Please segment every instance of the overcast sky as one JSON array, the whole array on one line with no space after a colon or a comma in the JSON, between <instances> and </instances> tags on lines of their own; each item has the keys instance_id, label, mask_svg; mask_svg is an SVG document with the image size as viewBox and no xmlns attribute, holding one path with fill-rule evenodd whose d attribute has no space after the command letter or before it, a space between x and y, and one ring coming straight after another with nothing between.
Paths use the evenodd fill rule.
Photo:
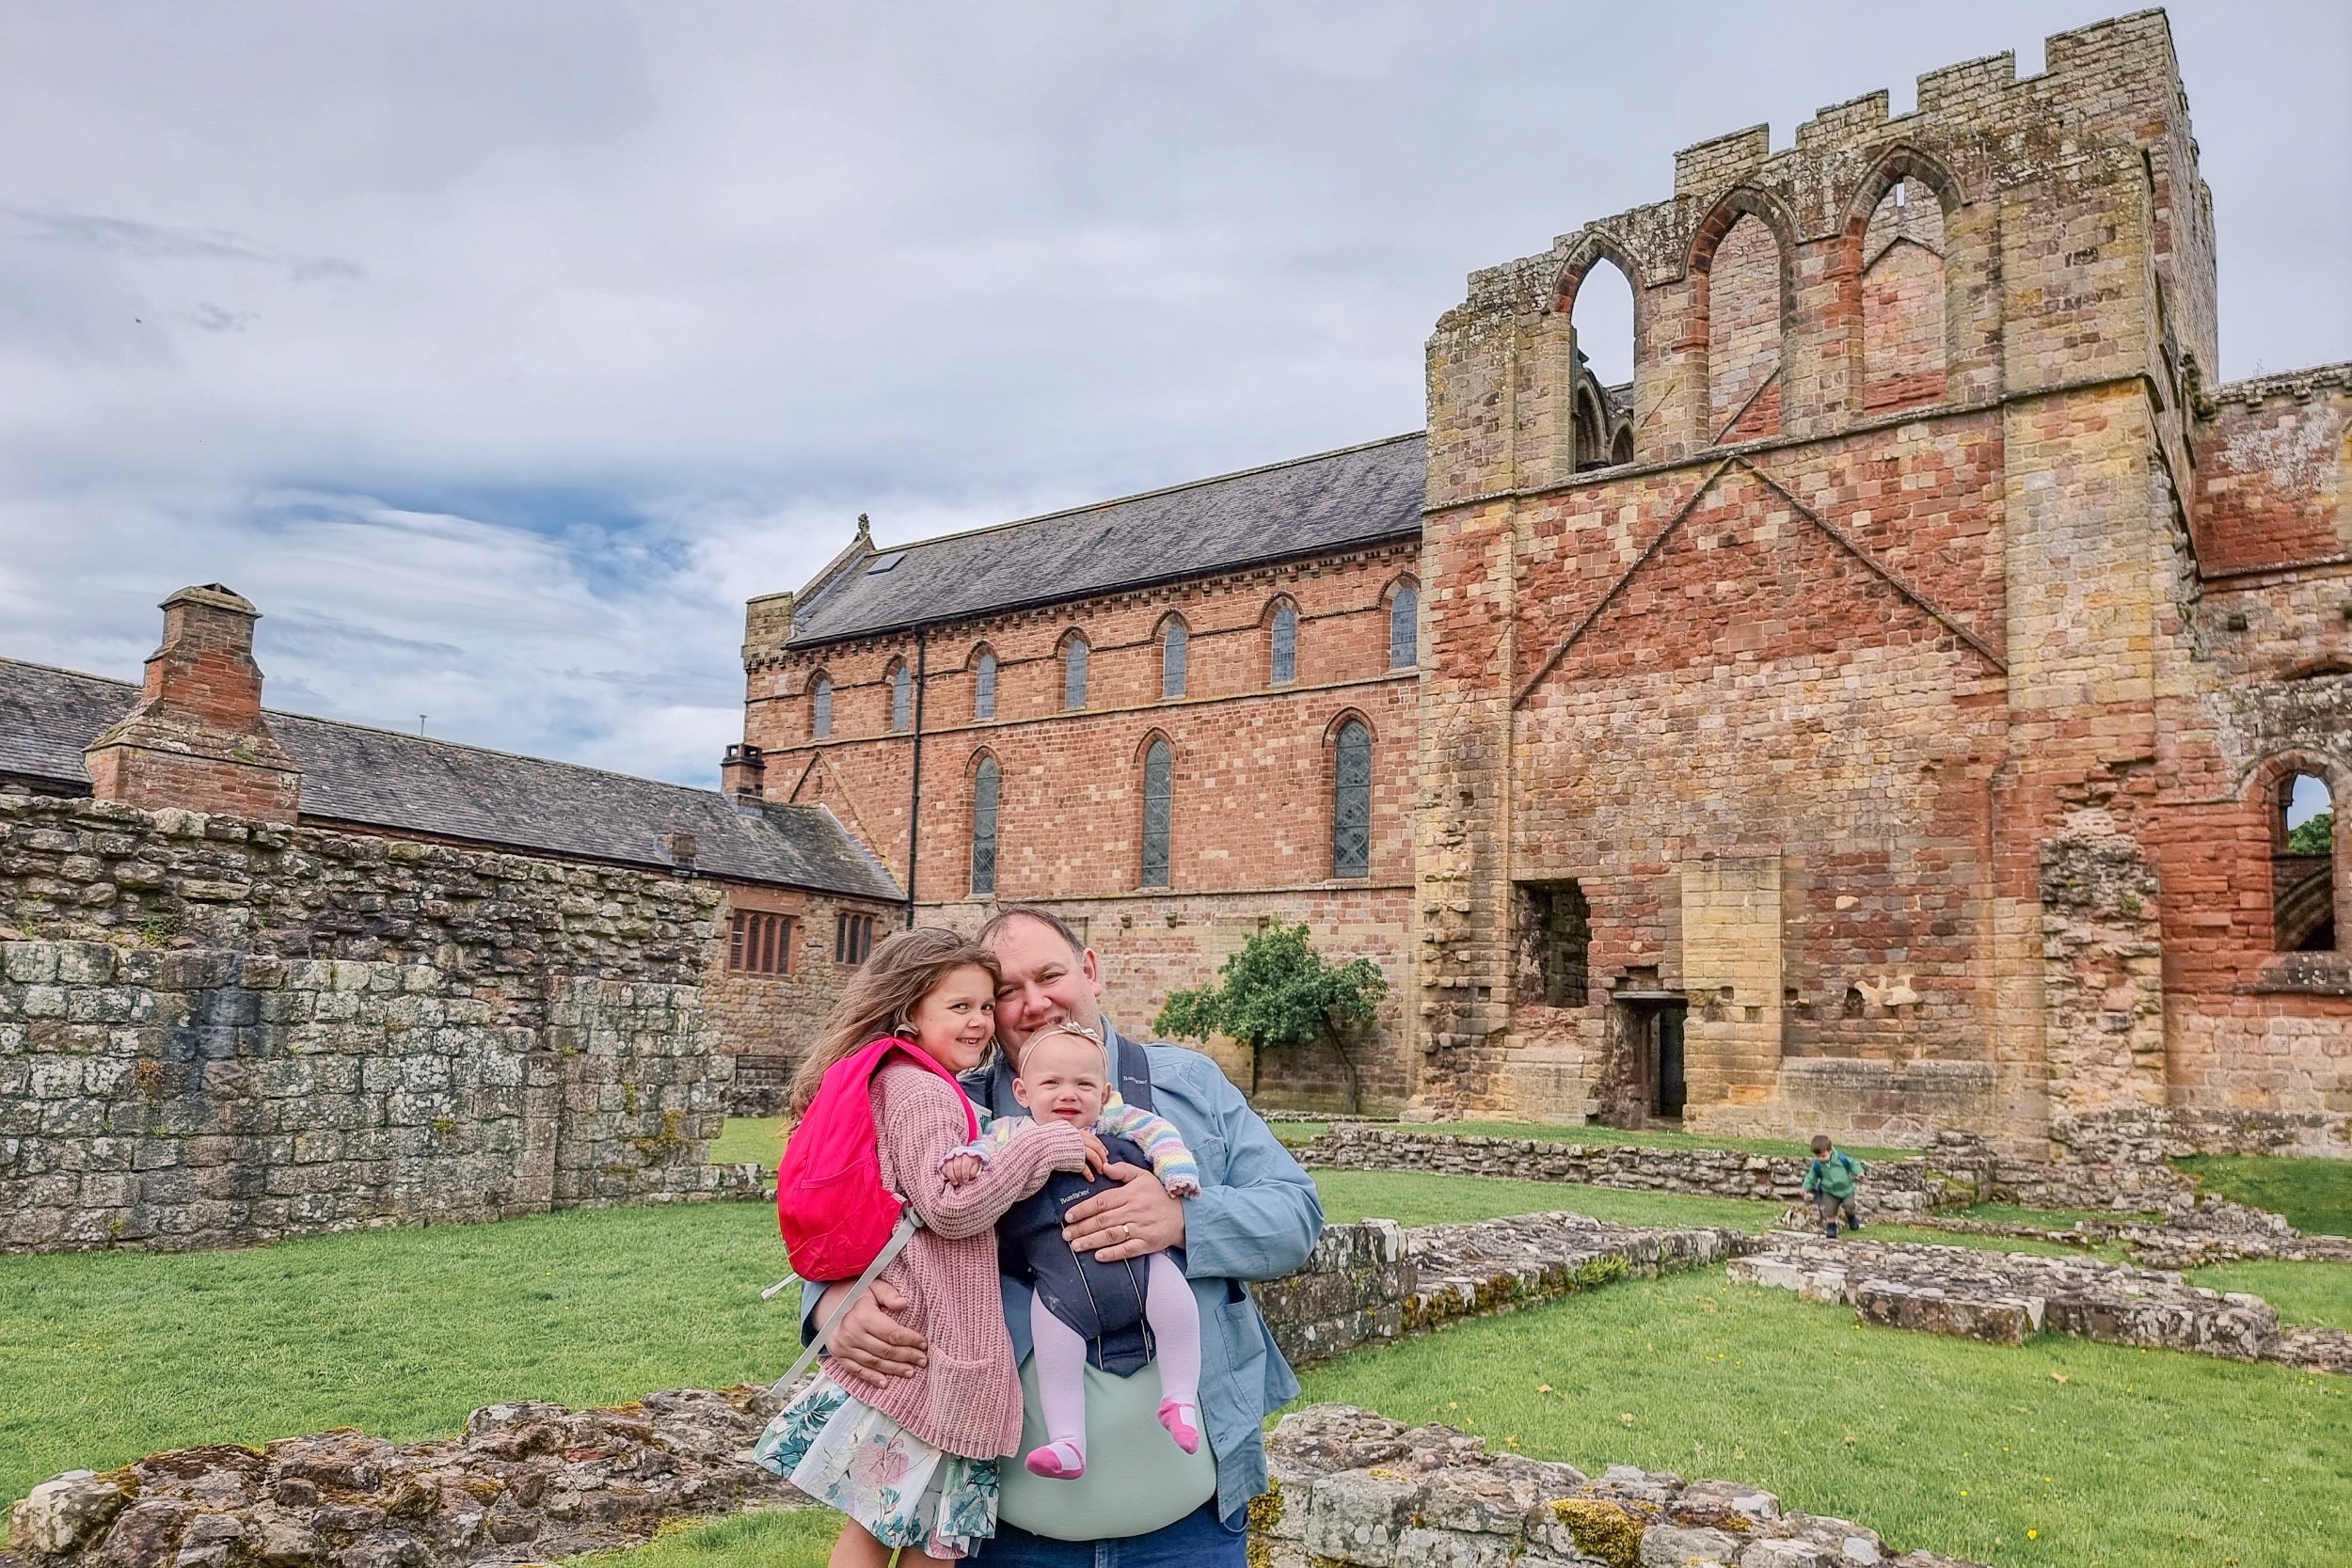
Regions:
<instances>
[{"instance_id":1,"label":"overcast sky","mask_svg":"<svg viewBox=\"0 0 2352 1568\"><path fill-rule=\"evenodd\" d=\"M9 1L0 34L0 654L135 679L170 589L220 579L257 601L271 704L702 784L739 728L741 600L801 583L869 512L887 544L1418 428L1423 338L1472 269L1535 251L1587 220L1669 195L1675 149L1766 119L1779 147L1814 108L1884 86L1907 108L1917 71L2009 49L2037 71L2044 34L2107 15L2097 4L1848 5L1247 4L702 4ZM2171 8L2221 239L2222 376L2352 358L2352 6L2233 2Z\"/></svg>"}]
</instances>

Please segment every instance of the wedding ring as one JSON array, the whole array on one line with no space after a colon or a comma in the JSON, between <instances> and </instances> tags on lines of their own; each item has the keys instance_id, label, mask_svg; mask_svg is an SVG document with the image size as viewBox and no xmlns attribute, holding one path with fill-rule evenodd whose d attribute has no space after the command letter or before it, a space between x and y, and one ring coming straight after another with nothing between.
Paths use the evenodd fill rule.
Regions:
<instances>
[{"instance_id":1,"label":"wedding ring","mask_svg":"<svg viewBox=\"0 0 2352 1568\"><path fill-rule=\"evenodd\" d=\"M1132 1224L1122 1223L1121 1227L1121 1240L1126 1241L1132 1239Z\"/></svg>"}]
</instances>

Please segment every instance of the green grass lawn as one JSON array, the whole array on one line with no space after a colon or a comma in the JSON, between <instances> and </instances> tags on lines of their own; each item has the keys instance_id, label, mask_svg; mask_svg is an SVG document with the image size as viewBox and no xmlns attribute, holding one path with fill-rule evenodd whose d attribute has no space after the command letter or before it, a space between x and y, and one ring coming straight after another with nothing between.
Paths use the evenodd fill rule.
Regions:
<instances>
[{"instance_id":1,"label":"green grass lawn","mask_svg":"<svg viewBox=\"0 0 2352 1568\"><path fill-rule=\"evenodd\" d=\"M1740 1151L1789 1157L1809 1157L1810 1150L1805 1141L1683 1132L1666 1130L1629 1130L1592 1125L1467 1120L1397 1124L1401 1130L1433 1134L1503 1137L1606 1146L1627 1146ZM1268 1121L1279 1140L1291 1145L1302 1145L1320 1135L1330 1124L1309 1118L1279 1118ZM1898 1159L1916 1155L1916 1149L1843 1146L1859 1159Z\"/></svg>"},{"instance_id":2,"label":"green grass lawn","mask_svg":"<svg viewBox=\"0 0 2352 1568\"><path fill-rule=\"evenodd\" d=\"M1728 1283L1711 1270L1625 1284L1341 1360L1305 1373L1305 1399L1361 1404L1404 1421L1445 1420L1529 1453L1594 1468L1612 1461L1755 1483L1778 1492L1787 1506L1862 1520L1905 1549L1925 1547L1997 1565L2062 1564L2090 1568L2319 1568L2343 1562L2343 1520L2352 1516L2352 1381L2050 1337L2015 1350L1921 1334L1855 1328L1851 1310Z\"/></svg>"},{"instance_id":3,"label":"green grass lawn","mask_svg":"<svg viewBox=\"0 0 2352 1568\"><path fill-rule=\"evenodd\" d=\"M722 1135L712 1143L708 1159L713 1164L758 1163L772 1168L782 1152L781 1117L731 1117L725 1119Z\"/></svg>"},{"instance_id":4,"label":"green grass lawn","mask_svg":"<svg viewBox=\"0 0 2352 1568\"><path fill-rule=\"evenodd\" d=\"M2198 1269L2190 1276L2196 1284L2219 1291L2250 1292L2264 1297L2277 1308L2283 1323L2352 1331L2352 1264L2318 1261L2247 1261Z\"/></svg>"},{"instance_id":5,"label":"green grass lawn","mask_svg":"<svg viewBox=\"0 0 2352 1568\"><path fill-rule=\"evenodd\" d=\"M641 1547L566 1560L577 1568L822 1568L840 1526L840 1516L824 1508L765 1511L704 1521L679 1522L660 1531L654 1541Z\"/></svg>"},{"instance_id":6,"label":"green grass lawn","mask_svg":"<svg viewBox=\"0 0 2352 1568\"><path fill-rule=\"evenodd\" d=\"M2261 1156L2201 1156L2177 1160L2176 1164L2195 1180L2201 1191L2219 1194L2233 1200L2277 1212L2306 1233L2352 1236L2352 1160Z\"/></svg>"},{"instance_id":7,"label":"green grass lawn","mask_svg":"<svg viewBox=\"0 0 2352 1568\"><path fill-rule=\"evenodd\" d=\"M0 1504L65 1467L110 1468L158 1449L219 1441L257 1442L351 1424L399 1441L455 1433L472 1407L527 1397L578 1405L619 1402L674 1386L722 1386L780 1374L796 1348L794 1292L763 1303L756 1292L786 1272L771 1212L758 1204L570 1212L493 1224L375 1231L300 1240L238 1251L173 1255L118 1253L0 1259Z\"/></svg>"},{"instance_id":8,"label":"green grass lawn","mask_svg":"<svg viewBox=\"0 0 2352 1568\"><path fill-rule=\"evenodd\" d=\"M1546 1211L1566 1211L1618 1224L1661 1227L1718 1226L1756 1231L1767 1226L1781 1212L1778 1205L1735 1199L1477 1177L1459 1177L1410 1172L1326 1170L1314 1173L1327 1223L1342 1224L1375 1217L1393 1219L1409 1226L1471 1221Z\"/></svg>"}]
</instances>

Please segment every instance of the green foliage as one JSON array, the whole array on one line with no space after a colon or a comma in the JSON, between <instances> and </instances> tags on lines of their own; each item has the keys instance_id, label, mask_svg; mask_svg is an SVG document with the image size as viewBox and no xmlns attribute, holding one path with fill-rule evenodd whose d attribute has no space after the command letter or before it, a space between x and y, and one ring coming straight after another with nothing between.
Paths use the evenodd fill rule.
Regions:
<instances>
[{"instance_id":1,"label":"green foliage","mask_svg":"<svg viewBox=\"0 0 2352 1568\"><path fill-rule=\"evenodd\" d=\"M1856 1328L1851 1309L1730 1283L1709 1269L1619 1284L1308 1369L1302 1399L1359 1404L1408 1424L1441 1420L1534 1458L1567 1461L1596 1474L1610 1462L1736 1480L1778 1493L1785 1508L1858 1520L1883 1531L1897 1550L1924 1549L2005 1568L2061 1563L2127 1568L2319 1568L2343 1561L2344 1519L2352 1517L2352 1380L2045 1335L2018 1349L1913 1332Z\"/></svg>"},{"instance_id":2,"label":"green foliage","mask_svg":"<svg viewBox=\"0 0 2352 1568\"><path fill-rule=\"evenodd\" d=\"M2287 843L2288 852L2300 855L2325 855L2332 851L2332 811L2318 813L2289 832Z\"/></svg>"},{"instance_id":3,"label":"green foliage","mask_svg":"<svg viewBox=\"0 0 2352 1568\"><path fill-rule=\"evenodd\" d=\"M1173 993L1153 1022L1162 1036L1203 1040L1220 1033L1250 1048L1253 1095L1258 1089L1263 1053L1323 1041L1332 1046L1349 1080L1349 1110L1360 1103L1359 1074L1349 1033L1374 1020L1389 988L1377 966L1363 958L1334 965L1314 952L1306 925L1273 926L1255 934L1225 962L1211 985Z\"/></svg>"}]
</instances>

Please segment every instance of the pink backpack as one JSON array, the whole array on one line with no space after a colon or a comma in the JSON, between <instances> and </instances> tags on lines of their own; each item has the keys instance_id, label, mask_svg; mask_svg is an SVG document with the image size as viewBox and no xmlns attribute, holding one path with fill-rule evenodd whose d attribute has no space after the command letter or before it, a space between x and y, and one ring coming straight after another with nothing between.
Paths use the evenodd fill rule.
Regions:
<instances>
[{"instance_id":1,"label":"pink backpack","mask_svg":"<svg viewBox=\"0 0 2352 1568\"><path fill-rule=\"evenodd\" d=\"M900 1221L901 1200L882 1183L870 1084L894 1053L934 1073L956 1089L967 1120L967 1139L979 1136L977 1114L954 1076L910 1040L885 1035L829 1068L808 1110L790 1135L779 1164L777 1190L778 1225L793 1271L804 1280L831 1282L860 1276L883 1253Z\"/></svg>"}]
</instances>

